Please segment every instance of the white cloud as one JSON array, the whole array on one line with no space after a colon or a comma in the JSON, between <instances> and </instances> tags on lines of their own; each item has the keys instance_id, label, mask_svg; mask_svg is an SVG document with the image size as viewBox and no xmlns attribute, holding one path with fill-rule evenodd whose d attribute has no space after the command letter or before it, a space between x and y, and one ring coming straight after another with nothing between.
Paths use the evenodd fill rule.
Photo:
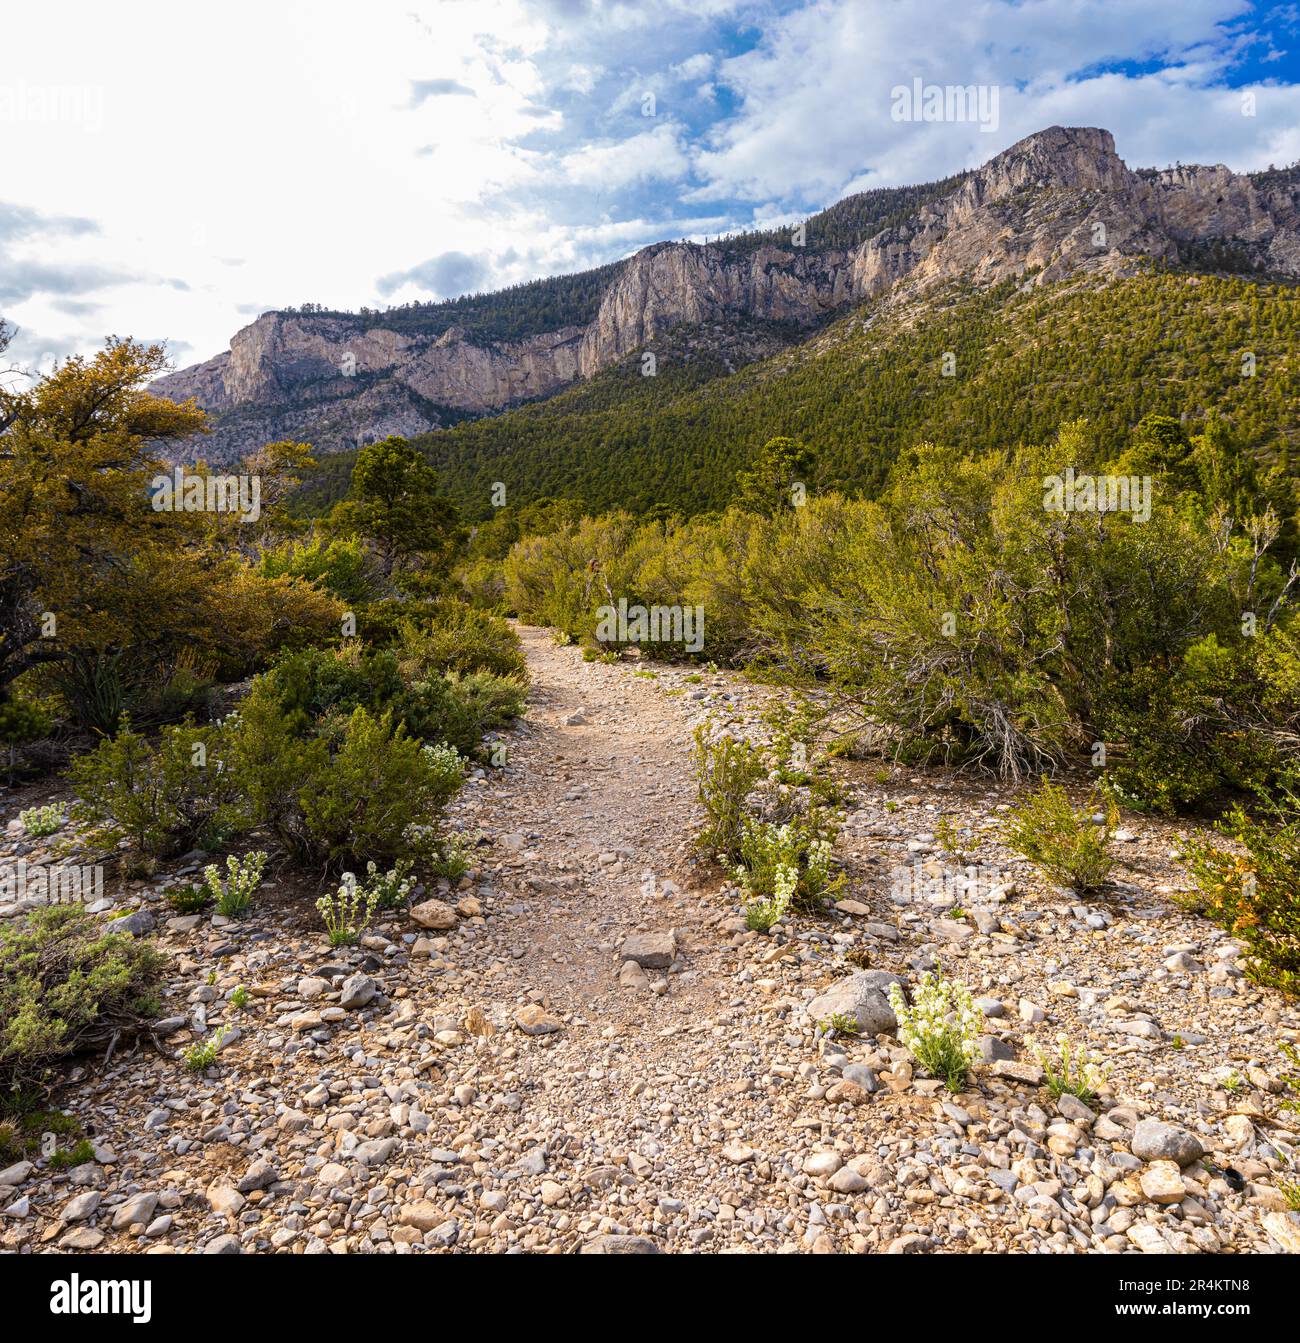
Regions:
<instances>
[{"instance_id":1,"label":"white cloud","mask_svg":"<svg viewBox=\"0 0 1300 1343\"><path fill-rule=\"evenodd\" d=\"M1300 92L1275 61L1250 118L1222 76L1245 51L1268 55L1245 0L1128 0L1120 22L1110 0L986 0L963 9L946 0L812 0L798 8L757 0L407 0L228 0L220 21L169 0L136 0L129 20L99 0L67 0L59 6L9 6L0 56L0 130L6 148L0 196L36 227L0 238L3 313L44 349L93 349L108 334L169 332L204 357L224 348L233 331L266 306L307 301L348 308L510 282L598 263L662 237L711 235L756 221L786 219L864 187L928 180L980 162L1021 136L1053 123L1108 126L1131 164L1221 160L1240 170L1300 159ZM969 124L901 124L890 119L890 89L915 77L931 82L999 85L999 129L990 135ZM641 117L643 93L656 93L656 118ZM91 218L81 229L49 223Z\"/></svg>"},{"instance_id":2,"label":"white cloud","mask_svg":"<svg viewBox=\"0 0 1300 1343\"><path fill-rule=\"evenodd\" d=\"M594 188L613 189L633 183L654 179L667 182L679 180L689 171L689 160L682 147L679 128L671 123L665 123L638 135L601 145L588 145L564 157L559 167L570 182Z\"/></svg>"}]
</instances>

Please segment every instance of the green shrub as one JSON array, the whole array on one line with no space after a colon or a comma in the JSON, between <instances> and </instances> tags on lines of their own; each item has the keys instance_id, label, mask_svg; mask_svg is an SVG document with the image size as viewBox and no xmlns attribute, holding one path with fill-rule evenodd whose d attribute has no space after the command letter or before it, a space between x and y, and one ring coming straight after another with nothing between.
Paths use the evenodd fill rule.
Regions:
<instances>
[{"instance_id":1,"label":"green shrub","mask_svg":"<svg viewBox=\"0 0 1300 1343\"><path fill-rule=\"evenodd\" d=\"M1110 707L1107 735L1123 743L1123 750L1108 762L1103 782L1108 794L1136 808L1170 814L1190 811L1229 791L1256 793L1296 777L1295 747L1287 748L1269 726L1269 685L1260 673L1264 666L1279 678L1286 674L1278 641L1264 638L1258 647L1230 647L1210 635L1189 646L1172 676L1166 668L1141 668L1112 679L1105 696Z\"/></svg>"},{"instance_id":2,"label":"green shrub","mask_svg":"<svg viewBox=\"0 0 1300 1343\"><path fill-rule=\"evenodd\" d=\"M55 1170L67 1170L94 1160L94 1147L90 1141L83 1138L70 1148L57 1148L49 1158L48 1165Z\"/></svg>"},{"instance_id":3,"label":"green shrub","mask_svg":"<svg viewBox=\"0 0 1300 1343\"><path fill-rule=\"evenodd\" d=\"M200 1072L211 1066L215 1062L221 1047L225 1040L227 1032L223 1029L214 1033L207 1041L190 1045L182 1054L182 1062L187 1071Z\"/></svg>"},{"instance_id":4,"label":"green shrub","mask_svg":"<svg viewBox=\"0 0 1300 1343\"><path fill-rule=\"evenodd\" d=\"M1039 867L1053 880L1082 894L1100 887L1106 880L1114 861L1108 851L1112 832L1118 819L1114 804L1105 802L1096 792L1082 810L1076 812L1063 789L1043 779L1038 790L1025 798L1009 812L1003 836L1007 844ZM1099 810L1106 817L1100 825L1090 817Z\"/></svg>"},{"instance_id":5,"label":"green shrub","mask_svg":"<svg viewBox=\"0 0 1300 1343\"><path fill-rule=\"evenodd\" d=\"M55 906L32 911L24 925L9 923L0 928L0 1100L43 1088L58 1061L85 1050L104 1051L114 1039L124 1044L145 1029L159 1008L155 994L166 960L151 947L126 934L106 933L97 919L72 906Z\"/></svg>"},{"instance_id":6,"label":"green shrub","mask_svg":"<svg viewBox=\"0 0 1300 1343\"><path fill-rule=\"evenodd\" d=\"M265 578L291 577L309 581L351 606L363 605L376 595L376 581L372 566L361 543L354 539L335 539L327 542L320 537L299 541L290 539L262 553L258 571Z\"/></svg>"},{"instance_id":7,"label":"green shrub","mask_svg":"<svg viewBox=\"0 0 1300 1343\"><path fill-rule=\"evenodd\" d=\"M698 798L706 813L706 824L696 837L697 846L704 851L718 856L724 861L738 861L746 801L756 785L767 773L761 751L749 742L724 734L715 736L708 725L702 724L695 729L693 755Z\"/></svg>"},{"instance_id":8,"label":"green shrub","mask_svg":"<svg viewBox=\"0 0 1300 1343\"><path fill-rule=\"evenodd\" d=\"M1264 804L1257 818L1236 807L1219 827L1224 835L1239 844L1244 852L1230 850L1210 839L1188 836L1183 843L1186 860L1200 891L1188 904L1245 942L1249 952L1248 973L1258 982L1294 995L1300 991L1300 828L1300 802L1289 794L1284 801Z\"/></svg>"},{"instance_id":9,"label":"green shrub","mask_svg":"<svg viewBox=\"0 0 1300 1343\"><path fill-rule=\"evenodd\" d=\"M300 741L271 703L262 701L244 714L235 749L234 775L246 790L257 821L270 825L287 848L302 860L336 870L368 859L393 860L428 847L425 831L437 822L445 805L463 783L463 764L455 751L447 747L424 747L387 713L376 717L359 706L348 716L326 720L318 737Z\"/></svg>"},{"instance_id":10,"label":"green shrub","mask_svg":"<svg viewBox=\"0 0 1300 1343\"><path fill-rule=\"evenodd\" d=\"M369 650L354 642L335 649L311 649L286 657L256 681L243 710L247 717L252 702L271 697L290 730L302 738L317 732L320 721L330 715L346 715L361 706L374 715L387 713L411 735L430 742L449 742L467 757L478 750L484 733L502 727L523 711L527 693L525 681L485 670L445 674L432 668L425 679L414 679L419 663L391 649Z\"/></svg>"},{"instance_id":11,"label":"green shrub","mask_svg":"<svg viewBox=\"0 0 1300 1343\"><path fill-rule=\"evenodd\" d=\"M394 651L368 649L354 641L335 648L310 648L284 656L263 676L258 678L253 693L274 693L279 709L297 733L311 733L319 719L332 712L347 714L360 705L378 713L402 698L407 690Z\"/></svg>"},{"instance_id":12,"label":"green shrub","mask_svg":"<svg viewBox=\"0 0 1300 1343\"><path fill-rule=\"evenodd\" d=\"M484 734L504 728L525 712L528 690L527 682L515 676L508 676L485 670L479 670L461 674L453 673L445 679L468 727L469 741L459 741L449 733L442 738L454 744L464 754L469 754L478 744Z\"/></svg>"},{"instance_id":13,"label":"green shrub","mask_svg":"<svg viewBox=\"0 0 1300 1343\"><path fill-rule=\"evenodd\" d=\"M201 912L208 905L210 898L208 891L204 886L193 883L186 883L166 889L165 898L168 905L177 915L187 915Z\"/></svg>"},{"instance_id":14,"label":"green shrub","mask_svg":"<svg viewBox=\"0 0 1300 1343\"><path fill-rule=\"evenodd\" d=\"M74 819L89 825L95 842L114 844L125 838L135 854L168 857L196 846L212 847L247 824L240 791L224 758L230 742L225 728L200 727L187 723L163 728L155 745L123 724L115 737L106 739L92 752L73 761L69 774L78 796L73 809Z\"/></svg>"},{"instance_id":15,"label":"green shrub","mask_svg":"<svg viewBox=\"0 0 1300 1343\"><path fill-rule=\"evenodd\" d=\"M444 599L436 604L430 617L407 623L402 629L398 651L410 680L426 679L435 672L470 673L484 670L505 677L526 677L526 663L517 633L502 617L453 599Z\"/></svg>"},{"instance_id":16,"label":"green shrub","mask_svg":"<svg viewBox=\"0 0 1300 1343\"><path fill-rule=\"evenodd\" d=\"M12 785L17 768L20 749L48 735L52 727L52 717L43 706L28 700L10 698L0 700L0 745L7 749L7 775Z\"/></svg>"}]
</instances>

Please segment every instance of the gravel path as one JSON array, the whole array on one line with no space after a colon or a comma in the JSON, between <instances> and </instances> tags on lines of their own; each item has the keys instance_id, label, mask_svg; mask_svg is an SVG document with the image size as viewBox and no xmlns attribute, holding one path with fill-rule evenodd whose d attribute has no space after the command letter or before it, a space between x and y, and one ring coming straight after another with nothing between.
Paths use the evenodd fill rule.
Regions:
<instances>
[{"instance_id":1,"label":"gravel path","mask_svg":"<svg viewBox=\"0 0 1300 1343\"><path fill-rule=\"evenodd\" d=\"M690 732L707 715L754 731L762 692L727 675L586 662L542 631L522 629L534 690L503 770L479 771L457 801L452 822L483 837L472 873L340 952L265 895L247 920L168 919L154 884L111 893L117 906L153 912L160 942L175 953L164 1045L83 1073L59 1097L91 1134L97 1157L64 1173L40 1159L0 1173L0 1243L10 1250L137 1249L152 1252L863 1252L996 1251L1244 1252L1300 1247L1300 1221L1279 1190L1295 1135L1280 1102L1278 1040L1300 1037L1295 1009L1242 978L1235 945L1169 900L1181 877L1167 827L1136 820L1121 841L1124 863L1109 899L1087 905L1045 885L996 842L1004 791L950 774L878 777L879 765L843 765L847 820L838 852L851 879L839 910L765 938L745 931L736 893L689 848L699 819L690 772ZM986 1063L957 1097L916 1075L892 1035L823 1036L828 1000L880 1031L882 976L910 980L937 961L974 989L987 1016ZM1050 1097L1030 1047L1065 1028L1113 1064L1110 1085L1093 1107ZM955 908L940 882L900 888L898 874L943 876L932 833L941 815L960 831L967 860L1004 874ZM169 1056L224 1025L234 1029L214 1068L195 1076ZM239 985L251 994L244 1011L228 1001Z\"/></svg>"}]
</instances>

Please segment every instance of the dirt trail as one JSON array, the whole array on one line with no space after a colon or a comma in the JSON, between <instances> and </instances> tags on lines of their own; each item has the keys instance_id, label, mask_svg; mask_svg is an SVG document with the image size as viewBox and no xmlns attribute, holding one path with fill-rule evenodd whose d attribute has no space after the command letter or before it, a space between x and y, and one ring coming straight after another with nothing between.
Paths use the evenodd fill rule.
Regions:
<instances>
[{"instance_id":1,"label":"dirt trail","mask_svg":"<svg viewBox=\"0 0 1300 1343\"><path fill-rule=\"evenodd\" d=\"M290 919L270 889L239 922L168 917L158 885L115 894L118 909L157 910L156 939L171 955L164 1044L88 1070L61 1095L93 1142L96 1157L66 1172L42 1162L10 1175L0 1247L264 1253L615 1252L1238 1251L1300 1246L1300 1222L1274 1184L1290 1159L1274 1128L1252 1122L1276 1107L1276 1038L1300 1038L1290 1006L1244 979L1235 943L1175 904L1170 827L1134 817L1109 898L1087 903L1046 883L1000 841L1005 791L984 780L842 763L844 902L823 917L797 917L772 938L746 931L738 898L691 850L700 819L691 770L691 730L706 717L752 727L766 693L727 674L587 661L538 629L520 628L532 679L528 717L509 732L505 768L475 770L451 809L451 823L480 836L473 868L425 925L394 913L351 948L329 948L317 924ZM960 1095L916 1074L896 1038L822 1034L827 987L855 996L861 964L908 979L938 964L973 990L984 1015L981 1063ZM1049 1097L1032 1052L1061 1030L1094 1048L1113 1070L1094 1109ZM898 890L897 874L944 872L933 832L941 817L958 831L967 860L1016 880L957 900L939 889ZM187 1073L179 1061L187 1046L230 1030L214 1067ZM1162 1152L1203 1146L1215 1164L1179 1167ZM1230 1163L1248 1183L1238 1190L1213 1173ZM648 969L627 963L629 937ZM10 831L8 851L31 848Z\"/></svg>"},{"instance_id":2,"label":"dirt trail","mask_svg":"<svg viewBox=\"0 0 1300 1343\"><path fill-rule=\"evenodd\" d=\"M505 782L470 802L464 818L493 837L504 889L529 905L517 933L528 943L520 966L531 992L544 994L550 1006L632 1023L652 1020L660 1030L674 1022L697 1021L701 1003L715 1001L727 978L713 930L720 907L707 891L695 889L699 868L689 842L700 819L691 772L691 728L684 698L669 698L650 676L637 676L626 666L583 662L575 649L557 646L547 630L520 628L532 682L526 726L513 737ZM629 995L619 984L620 961L615 952L624 935L637 930L675 934L680 949L671 978L673 993L645 997ZM663 980L662 969L648 972L651 980ZM524 841L515 857L501 854Z\"/></svg>"}]
</instances>

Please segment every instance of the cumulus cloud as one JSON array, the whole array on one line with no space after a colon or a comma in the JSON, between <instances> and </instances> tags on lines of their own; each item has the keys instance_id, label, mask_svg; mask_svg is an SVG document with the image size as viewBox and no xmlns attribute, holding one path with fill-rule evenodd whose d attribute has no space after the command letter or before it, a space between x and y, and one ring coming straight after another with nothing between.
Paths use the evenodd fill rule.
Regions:
<instances>
[{"instance_id":1,"label":"cumulus cloud","mask_svg":"<svg viewBox=\"0 0 1300 1343\"><path fill-rule=\"evenodd\" d=\"M1020 137L1052 124L1107 126L1131 165L1221 161L1240 171L1300 159L1297 7L1232 0L1127 0L1120 21L1113 0L988 0L966 7L943 0L416 0L358 13L346 0L319 0L307 26L294 6L228 0L234 23L215 26L151 0L158 19L129 32L98 0L65 0L65 7L17 6L6 18L6 38L31 86L104 86L102 134L62 121L27 121L5 143L5 194L24 206L0 206L0 294L12 320L44 334L75 326L87 350L103 339L95 304L112 302L111 330L171 331L208 356L256 311L311 301L336 309L464 292L603 263L661 238L698 237L800 217L855 190L930 180L981 163ZM912 82L997 88L997 127L893 120L891 90ZM204 174L170 174L166 190L143 198L132 126L150 123L154 163L186 163L198 135L206 146ZM327 220L278 207L282 201L319 199L321 182L333 183ZM196 66L166 59L178 38L203 42L206 60ZM229 69L245 71L245 97L229 98ZM1243 115L1244 85L1255 95L1254 115ZM245 31L255 20L260 40L250 48ZM79 215L94 200L97 224Z\"/></svg>"},{"instance_id":2,"label":"cumulus cloud","mask_svg":"<svg viewBox=\"0 0 1300 1343\"><path fill-rule=\"evenodd\" d=\"M408 284L427 292L439 299L453 297L478 289L487 281L492 272L491 264L483 256L474 256L458 251L448 251L430 258L412 267L383 276L376 282L379 292L389 297Z\"/></svg>"},{"instance_id":3,"label":"cumulus cloud","mask_svg":"<svg viewBox=\"0 0 1300 1343\"><path fill-rule=\"evenodd\" d=\"M409 107L418 107L431 98L443 96L476 96L473 89L457 80L446 78L411 80Z\"/></svg>"},{"instance_id":4,"label":"cumulus cloud","mask_svg":"<svg viewBox=\"0 0 1300 1343\"><path fill-rule=\"evenodd\" d=\"M640 134L602 144L589 145L564 156L561 162L562 173L570 182L608 190L650 180L669 182L682 178L689 171L690 163L682 145L679 127L666 124Z\"/></svg>"}]
</instances>

